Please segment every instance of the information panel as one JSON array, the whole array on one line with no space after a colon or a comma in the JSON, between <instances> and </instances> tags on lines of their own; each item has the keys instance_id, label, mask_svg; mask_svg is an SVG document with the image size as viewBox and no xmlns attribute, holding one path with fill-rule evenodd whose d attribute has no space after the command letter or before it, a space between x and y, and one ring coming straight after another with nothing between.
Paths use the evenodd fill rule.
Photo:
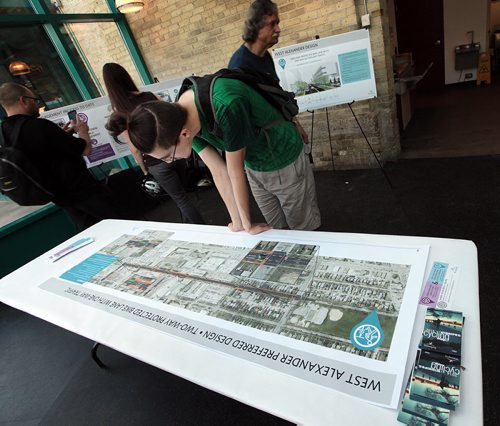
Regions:
<instances>
[{"instance_id":1,"label":"information panel","mask_svg":"<svg viewBox=\"0 0 500 426\"><path fill-rule=\"evenodd\" d=\"M112 112L111 104L108 97L101 97L48 111L41 114L41 117L52 121L62 127L69 121L68 112L72 110L76 110L80 120L87 123L89 127L89 133L92 143L92 152L88 157L84 157L89 167L129 155L131 155L127 145L124 141L115 141L104 128ZM169 102L174 100L184 78L179 78L144 86L139 89L142 91L148 91L155 94L161 99Z\"/></svg>"},{"instance_id":2,"label":"information panel","mask_svg":"<svg viewBox=\"0 0 500 426\"><path fill-rule=\"evenodd\" d=\"M48 111L41 114L41 117L52 121L62 127L69 121L68 112L76 109L79 120L87 123L89 128L89 134L92 144L92 152L88 157L84 157L89 167L97 165L107 161L126 156L131 154L126 144L122 144L115 142L104 127L111 113L111 107L108 97L102 97Z\"/></svg>"},{"instance_id":3,"label":"information panel","mask_svg":"<svg viewBox=\"0 0 500 426\"><path fill-rule=\"evenodd\" d=\"M273 57L280 83L284 89L295 93L300 111L310 110L377 97L370 42L369 32L365 29L315 40L273 50Z\"/></svg>"}]
</instances>

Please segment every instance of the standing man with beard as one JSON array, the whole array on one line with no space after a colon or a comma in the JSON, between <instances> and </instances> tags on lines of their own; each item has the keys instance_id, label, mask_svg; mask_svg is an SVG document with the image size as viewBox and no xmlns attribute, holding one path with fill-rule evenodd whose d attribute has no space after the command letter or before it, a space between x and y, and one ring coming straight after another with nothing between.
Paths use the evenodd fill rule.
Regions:
<instances>
[{"instance_id":1,"label":"standing man with beard","mask_svg":"<svg viewBox=\"0 0 500 426\"><path fill-rule=\"evenodd\" d=\"M233 53L228 65L229 70L237 68L251 72L255 72L263 74L279 83L279 79L277 75L272 57L268 50L273 46L278 43L281 31L280 22L277 4L270 0L256 0L250 5L244 25L243 36L244 43ZM298 121L294 118L294 122L305 144L309 144L309 139L307 134ZM305 150L307 154L311 151L309 146Z\"/></svg>"},{"instance_id":2,"label":"standing man with beard","mask_svg":"<svg viewBox=\"0 0 500 426\"><path fill-rule=\"evenodd\" d=\"M279 79L276 73L273 61L268 49L278 43L279 37L281 31L277 5L270 0L256 0L250 6L245 23L242 37L245 42L234 53L229 61L228 68L232 69L237 68L254 71L264 74L275 79L278 83Z\"/></svg>"},{"instance_id":3,"label":"standing man with beard","mask_svg":"<svg viewBox=\"0 0 500 426\"><path fill-rule=\"evenodd\" d=\"M39 171L42 186L48 189L55 196L51 201L63 208L69 215L80 231L103 219L120 218L116 210L109 189L95 180L89 171L83 158L91 153L92 147L88 125L78 119L66 124L63 129L51 121L39 117L39 107L40 99L28 88L16 83L5 83L0 86L0 103L6 112L8 117L1 123L0 129L3 133L7 146L15 146ZM73 132L78 133L79 137L72 137Z\"/></svg>"}]
</instances>

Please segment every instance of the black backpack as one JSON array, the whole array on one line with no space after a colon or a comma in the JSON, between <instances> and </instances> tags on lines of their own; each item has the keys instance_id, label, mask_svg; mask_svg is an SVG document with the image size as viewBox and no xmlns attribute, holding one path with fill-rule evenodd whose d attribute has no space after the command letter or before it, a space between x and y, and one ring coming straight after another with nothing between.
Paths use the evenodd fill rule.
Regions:
<instances>
[{"instance_id":1,"label":"black backpack","mask_svg":"<svg viewBox=\"0 0 500 426\"><path fill-rule=\"evenodd\" d=\"M12 134L7 145L3 133L2 127L0 122L0 192L8 197L16 203L22 206L43 205L55 200L55 195L41 184L40 173L31 160L28 159L22 151L16 148L17 140L22 126L31 117L20 117L15 122Z\"/></svg>"},{"instance_id":2,"label":"black backpack","mask_svg":"<svg viewBox=\"0 0 500 426\"><path fill-rule=\"evenodd\" d=\"M293 92L288 92L282 89L277 81L268 75L248 70L234 69L221 69L215 73L206 75L202 77L194 76L188 77L184 79L177 97L177 101L183 93L193 85L196 87L197 103L201 109L207 122L208 131L212 134L223 139L223 131L219 128L214 114L214 110L212 102L212 95L214 84L217 78L225 78L238 80L250 86L263 96L267 101L281 112L283 119L274 121L263 127L266 129L273 126L283 121L291 121L294 116L298 114L299 109Z\"/></svg>"}]
</instances>

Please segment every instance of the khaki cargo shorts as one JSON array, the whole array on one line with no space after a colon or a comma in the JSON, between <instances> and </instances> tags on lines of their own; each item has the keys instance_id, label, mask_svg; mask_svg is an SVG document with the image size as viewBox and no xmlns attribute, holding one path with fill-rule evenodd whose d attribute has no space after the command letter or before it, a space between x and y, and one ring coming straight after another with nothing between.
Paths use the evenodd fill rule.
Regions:
<instances>
[{"instance_id":1,"label":"khaki cargo shorts","mask_svg":"<svg viewBox=\"0 0 500 426\"><path fill-rule=\"evenodd\" d=\"M276 229L315 230L321 225L321 219L317 201L314 178L308 155L303 151L293 163L280 170L269 172L259 172L248 169L246 171L248 180L255 199L267 223Z\"/></svg>"}]
</instances>

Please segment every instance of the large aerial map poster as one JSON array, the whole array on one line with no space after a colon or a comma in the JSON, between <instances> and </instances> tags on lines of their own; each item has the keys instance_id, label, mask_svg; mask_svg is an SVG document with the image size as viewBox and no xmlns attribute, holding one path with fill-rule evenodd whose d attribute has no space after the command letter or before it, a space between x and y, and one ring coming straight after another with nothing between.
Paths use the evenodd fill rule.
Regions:
<instances>
[{"instance_id":1,"label":"large aerial map poster","mask_svg":"<svg viewBox=\"0 0 500 426\"><path fill-rule=\"evenodd\" d=\"M251 236L246 246L223 245L215 238L201 238L188 232L181 233L165 230L145 229L135 234L123 235L65 273L58 280L50 280L43 284L43 288L207 346L336 389L381 405L393 406L399 397L409 344L408 327L413 321L427 256L427 247L408 248L348 246L333 242L265 239L266 233L257 238ZM60 284L73 283L66 288Z\"/></svg>"}]
</instances>

